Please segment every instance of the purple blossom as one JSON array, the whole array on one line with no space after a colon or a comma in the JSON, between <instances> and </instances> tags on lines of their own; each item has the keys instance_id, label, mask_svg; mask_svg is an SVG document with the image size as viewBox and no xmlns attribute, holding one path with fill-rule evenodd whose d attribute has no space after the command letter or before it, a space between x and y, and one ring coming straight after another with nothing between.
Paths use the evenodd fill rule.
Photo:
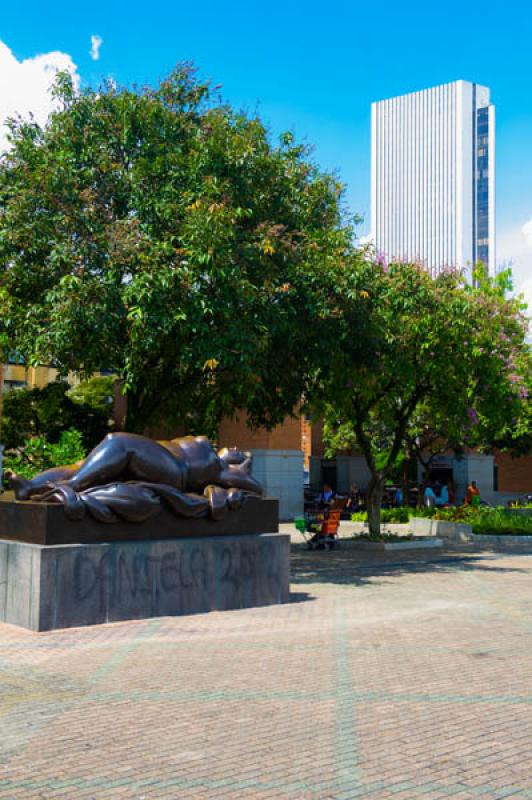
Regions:
<instances>
[{"instance_id":1,"label":"purple blossom","mask_svg":"<svg viewBox=\"0 0 532 800\"><path fill-rule=\"evenodd\" d=\"M471 407L470 406L467 410L467 414L470 421L472 425L478 425L479 423L479 419L477 413L475 409Z\"/></svg>"},{"instance_id":2,"label":"purple blossom","mask_svg":"<svg viewBox=\"0 0 532 800\"><path fill-rule=\"evenodd\" d=\"M375 260L378 265L382 267L384 273L388 273L388 261L386 256L383 252L379 252L376 254L376 258Z\"/></svg>"}]
</instances>

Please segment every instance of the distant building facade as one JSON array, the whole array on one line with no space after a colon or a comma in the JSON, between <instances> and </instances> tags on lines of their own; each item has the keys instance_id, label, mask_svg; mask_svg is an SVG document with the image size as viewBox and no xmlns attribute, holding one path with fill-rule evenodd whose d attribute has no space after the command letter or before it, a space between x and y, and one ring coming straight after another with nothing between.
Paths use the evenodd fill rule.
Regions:
<instances>
[{"instance_id":1,"label":"distant building facade","mask_svg":"<svg viewBox=\"0 0 532 800\"><path fill-rule=\"evenodd\" d=\"M451 83L373 103L371 114L371 232L377 251L390 258L421 262L434 274L448 266L468 269L481 260L493 275L495 271L495 108L490 102L490 90L486 87L460 80Z\"/></svg>"}]
</instances>

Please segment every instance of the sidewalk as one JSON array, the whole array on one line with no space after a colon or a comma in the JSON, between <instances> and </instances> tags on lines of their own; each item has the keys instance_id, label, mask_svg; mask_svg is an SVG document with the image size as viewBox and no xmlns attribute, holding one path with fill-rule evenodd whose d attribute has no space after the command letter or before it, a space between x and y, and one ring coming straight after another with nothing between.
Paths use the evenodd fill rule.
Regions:
<instances>
[{"instance_id":1,"label":"sidewalk","mask_svg":"<svg viewBox=\"0 0 532 800\"><path fill-rule=\"evenodd\" d=\"M351 550L310 552L294 547L291 604L178 618L168 618L37 634L0 624L0 800L83 800L109 798L136 800L348 800L362 798L405 800L532 798L532 557L453 550L442 553L355 553Z\"/></svg>"}]
</instances>

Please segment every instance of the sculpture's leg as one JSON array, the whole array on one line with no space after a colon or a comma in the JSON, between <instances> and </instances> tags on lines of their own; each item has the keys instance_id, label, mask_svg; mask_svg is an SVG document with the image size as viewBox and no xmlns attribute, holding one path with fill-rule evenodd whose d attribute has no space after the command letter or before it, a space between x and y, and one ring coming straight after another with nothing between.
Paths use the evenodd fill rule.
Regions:
<instances>
[{"instance_id":1,"label":"sculpture's leg","mask_svg":"<svg viewBox=\"0 0 532 800\"><path fill-rule=\"evenodd\" d=\"M210 485L205 488L204 493L208 500L210 508L210 515L213 520L221 520L226 516L228 509L228 494L226 490L218 486Z\"/></svg>"},{"instance_id":2,"label":"sculpture's leg","mask_svg":"<svg viewBox=\"0 0 532 800\"><path fill-rule=\"evenodd\" d=\"M50 469L43 472L31 479L27 479L20 476L10 476L9 481L10 485L13 489L17 500L25 500L29 499L33 496L40 495L49 490L51 485L71 479L76 473L79 467L84 462L78 462L78 464L64 467L59 467Z\"/></svg>"},{"instance_id":3,"label":"sculpture's leg","mask_svg":"<svg viewBox=\"0 0 532 800\"><path fill-rule=\"evenodd\" d=\"M121 478L157 483L164 483L179 489L185 489L186 467L165 448L156 442L139 435L124 433L109 434L87 457L74 477L70 480L69 485L78 492L93 486L105 484Z\"/></svg>"},{"instance_id":4,"label":"sculpture's leg","mask_svg":"<svg viewBox=\"0 0 532 800\"><path fill-rule=\"evenodd\" d=\"M75 491L79 492L92 486L105 484L121 477L128 463L128 451L125 443L111 435L105 437L103 441L94 448L83 462L75 475L69 480L69 484Z\"/></svg>"}]
</instances>

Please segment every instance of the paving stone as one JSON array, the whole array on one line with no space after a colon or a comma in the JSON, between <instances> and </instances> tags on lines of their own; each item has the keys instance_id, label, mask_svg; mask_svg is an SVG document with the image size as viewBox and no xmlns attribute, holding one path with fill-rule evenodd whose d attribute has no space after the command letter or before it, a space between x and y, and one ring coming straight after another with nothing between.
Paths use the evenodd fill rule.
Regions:
<instances>
[{"instance_id":1,"label":"paving stone","mask_svg":"<svg viewBox=\"0 0 532 800\"><path fill-rule=\"evenodd\" d=\"M123 623L39 634L0 624L0 799L153 800L313 800L483 798L532 798L532 669L532 556L509 553L477 552L457 544L437 553L308 552L294 547L292 557L292 604Z\"/></svg>"}]
</instances>

